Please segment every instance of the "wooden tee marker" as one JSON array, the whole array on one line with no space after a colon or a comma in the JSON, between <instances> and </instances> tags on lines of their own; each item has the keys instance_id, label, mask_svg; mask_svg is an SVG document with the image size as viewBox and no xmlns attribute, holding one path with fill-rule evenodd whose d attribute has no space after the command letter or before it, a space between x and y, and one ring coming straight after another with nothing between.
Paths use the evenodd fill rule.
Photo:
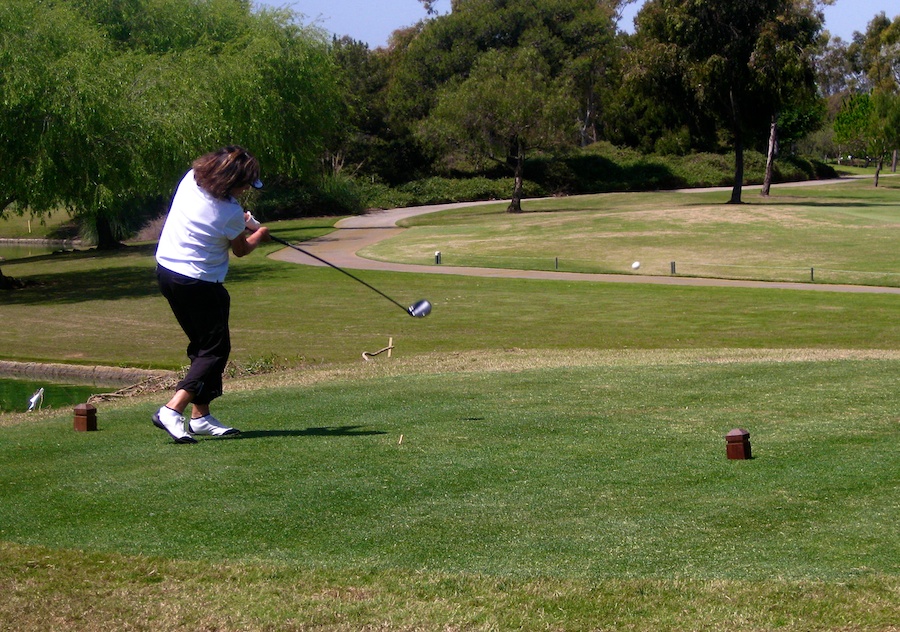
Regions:
<instances>
[{"instance_id":1,"label":"wooden tee marker","mask_svg":"<svg viewBox=\"0 0 900 632\"><path fill-rule=\"evenodd\" d=\"M734 429L727 433L726 437L727 459L738 460L751 459L750 433L746 430L738 428Z\"/></svg>"},{"instance_id":2,"label":"wooden tee marker","mask_svg":"<svg viewBox=\"0 0 900 632\"><path fill-rule=\"evenodd\" d=\"M77 404L74 409L74 431L97 431L96 408L90 404Z\"/></svg>"}]
</instances>

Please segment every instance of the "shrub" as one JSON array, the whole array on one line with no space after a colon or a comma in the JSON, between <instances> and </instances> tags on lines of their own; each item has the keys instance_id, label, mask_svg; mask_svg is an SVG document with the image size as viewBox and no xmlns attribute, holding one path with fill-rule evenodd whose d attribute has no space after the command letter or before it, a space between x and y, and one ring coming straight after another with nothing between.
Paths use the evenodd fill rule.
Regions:
<instances>
[{"instance_id":1,"label":"shrub","mask_svg":"<svg viewBox=\"0 0 900 632\"><path fill-rule=\"evenodd\" d=\"M249 198L246 205L263 221L311 216L328 216L361 214L366 208L366 191L360 180L341 174L326 174L311 182L302 182L276 179L266 183L266 188L261 191L259 195Z\"/></svg>"},{"instance_id":2,"label":"shrub","mask_svg":"<svg viewBox=\"0 0 900 632\"><path fill-rule=\"evenodd\" d=\"M398 187L399 191L410 195L414 204L419 205L509 198L512 194L514 183L512 178L495 179L476 177L458 179L454 178L433 177L408 183ZM546 191L541 187L533 182L525 181L524 193L525 197L534 197L546 195Z\"/></svg>"},{"instance_id":3,"label":"shrub","mask_svg":"<svg viewBox=\"0 0 900 632\"><path fill-rule=\"evenodd\" d=\"M538 155L526 160L524 197L535 197L621 191L646 191L732 185L734 174L734 154L698 153L677 156L681 146L680 133L659 140L667 155L641 153L635 149L617 147L607 142L599 142L563 156ZM513 190L513 179L494 172L486 174L459 174L455 177L428 177L393 187L370 178L355 178L341 174L320 177L315 183L269 182L260 197L251 201L254 212L263 220L308 216L357 214L371 208L388 208L509 198ZM836 177L835 170L821 163L796 157L776 159L774 182ZM744 184L761 184L764 178L766 159L761 152L746 151Z\"/></svg>"}]
</instances>

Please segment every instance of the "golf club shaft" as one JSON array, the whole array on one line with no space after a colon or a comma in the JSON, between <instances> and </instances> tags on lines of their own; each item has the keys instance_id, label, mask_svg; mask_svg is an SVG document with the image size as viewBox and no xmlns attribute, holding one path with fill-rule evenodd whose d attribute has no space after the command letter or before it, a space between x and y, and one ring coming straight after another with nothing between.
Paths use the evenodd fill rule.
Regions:
<instances>
[{"instance_id":1,"label":"golf club shaft","mask_svg":"<svg viewBox=\"0 0 900 632\"><path fill-rule=\"evenodd\" d=\"M410 310L392 298L363 280L334 264L306 250L275 236L270 234L271 240L296 250L334 269L339 271L362 284L399 307L408 314Z\"/></svg>"}]
</instances>

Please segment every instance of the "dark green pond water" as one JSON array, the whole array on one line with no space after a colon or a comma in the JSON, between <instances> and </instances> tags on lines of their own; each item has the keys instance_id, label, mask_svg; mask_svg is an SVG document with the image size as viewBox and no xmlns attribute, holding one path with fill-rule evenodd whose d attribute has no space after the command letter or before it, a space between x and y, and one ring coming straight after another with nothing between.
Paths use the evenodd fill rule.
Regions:
<instances>
[{"instance_id":1,"label":"dark green pond water","mask_svg":"<svg viewBox=\"0 0 900 632\"><path fill-rule=\"evenodd\" d=\"M39 399L35 408L42 408L64 409L71 408L80 403L86 403L90 395L114 391L116 387L107 387L96 385L63 384L46 381L38 381L7 378L0 378L0 412L24 412L28 410L31 398L39 388L44 388L42 404Z\"/></svg>"},{"instance_id":2,"label":"dark green pond water","mask_svg":"<svg viewBox=\"0 0 900 632\"><path fill-rule=\"evenodd\" d=\"M57 246L41 244L0 244L0 263L5 260L10 261L21 258L50 254L61 248L61 246Z\"/></svg>"}]
</instances>

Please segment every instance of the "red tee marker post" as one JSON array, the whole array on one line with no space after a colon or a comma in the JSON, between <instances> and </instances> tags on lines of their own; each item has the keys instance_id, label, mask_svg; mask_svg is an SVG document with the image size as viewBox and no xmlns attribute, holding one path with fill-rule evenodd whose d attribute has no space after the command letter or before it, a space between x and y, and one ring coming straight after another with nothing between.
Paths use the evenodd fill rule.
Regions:
<instances>
[{"instance_id":1,"label":"red tee marker post","mask_svg":"<svg viewBox=\"0 0 900 632\"><path fill-rule=\"evenodd\" d=\"M726 437L727 459L738 460L751 459L750 433L746 430L738 428L727 433Z\"/></svg>"},{"instance_id":2,"label":"red tee marker post","mask_svg":"<svg viewBox=\"0 0 900 632\"><path fill-rule=\"evenodd\" d=\"M74 409L74 431L97 431L96 408L90 404L77 404Z\"/></svg>"}]
</instances>

